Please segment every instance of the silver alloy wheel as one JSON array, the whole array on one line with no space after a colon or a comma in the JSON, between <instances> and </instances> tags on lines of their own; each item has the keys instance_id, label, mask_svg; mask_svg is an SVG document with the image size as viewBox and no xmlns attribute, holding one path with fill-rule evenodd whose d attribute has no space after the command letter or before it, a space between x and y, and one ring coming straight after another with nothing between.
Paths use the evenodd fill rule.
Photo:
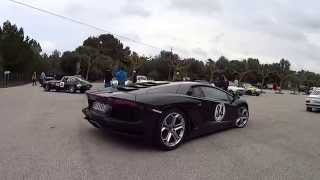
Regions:
<instances>
[{"instance_id":1,"label":"silver alloy wheel","mask_svg":"<svg viewBox=\"0 0 320 180\"><path fill-rule=\"evenodd\" d=\"M246 126L247 123L249 119L249 112L247 108L243 107L241 108L240 109L240 116L236 121L235 125L237 126L235 127L241 128L245 126Z\"/></svg>"},{"instance_id":2,"label":"silver alloy wheel","mask_svg":"<svg viewBox=\"0 0 320 180\"><path fill-rule=\"evenodd\" d=\"M172 112L166 116L162 122L161 126L161 130L160 134L161 140L164 145L168 147L173 147L177 145L183 139L185 131L185 121L184 117L180 114L175 112Z\"/></svg>"}]
</instances>

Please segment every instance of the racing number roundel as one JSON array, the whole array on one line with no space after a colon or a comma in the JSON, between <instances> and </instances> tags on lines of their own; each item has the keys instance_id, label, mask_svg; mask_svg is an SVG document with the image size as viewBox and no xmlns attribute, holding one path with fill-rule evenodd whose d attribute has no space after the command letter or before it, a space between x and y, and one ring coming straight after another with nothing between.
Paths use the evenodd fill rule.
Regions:
<instances>
[{"instance_id":1,"label":"racing number roundel","mask_svg":"<svg viewBox=\"0 0 320 180\"><path fill-rule=\"evenodd\" d=\"M226 111L225 104L223 103L221 103L216 106L214 115L215 121L220 122L222 121L225 115Z\"/></svg>"},{"instance_id":2,"label":"racing number roundel","mask_svg":"<svg viewBox=\"0 0 320 180\"><path fill-rule=\"evenodd\" d=\"M60 82L60 88L63 88L64 86L64 82Z\"/></svg>"}]
</instances>

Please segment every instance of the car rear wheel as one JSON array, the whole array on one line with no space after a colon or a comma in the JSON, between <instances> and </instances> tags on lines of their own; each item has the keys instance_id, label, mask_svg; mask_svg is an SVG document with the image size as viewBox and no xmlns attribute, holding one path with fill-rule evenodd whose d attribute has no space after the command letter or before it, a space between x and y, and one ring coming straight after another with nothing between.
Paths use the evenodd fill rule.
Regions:
<instances>
[{"instance_id":1,"label":"car rear wheel","mask_svg":"<svg viewBox=\"0 0 320 180\"><path fill-rule=\"evenodd\" d=\"M312 108L308 107L305 109L309 112L312 112Z\"/></svg>"},{"instance_id":2,"label":"car rear wheel","mask_svg":"<svg viewBox=\"0 0 320 180\"><path fill-rule=\"evenodd\" d=\"M85 93L87 91L85 90L80 90L80 93Z\"/></svg>"},{"instance_id":3,"label":"car rear wheel","mask_svg":"<svg viewBox=\"0 0 320 180\"><path fill-rule=\"evenodd\" d=\"M50 87L49 84L46 84L45 87L45 91L50 91Z\"/></svg>"},{"instance_id":4,"label":"car rear wheel","mask_svg":"<svg viewBox=\"0 0 320 180\"><path fill-rule=\"evenodd\" d=\"M240 106L239 112L239 116L235 122L235 127L240 128L244 128L246 125L247 127L247 125L249 118L249 111L247 107L246 106L242 106L241 108Z\"/></svg>"},{"instance_id":5,"label":"car rear wheel","mask_svg":"<svg viewBox=\"0 0 320 180\"><path fill-rule=\"evenodd\" d=\"M176 110L172 110L167 112L166 112L158 124L156 133L157 131L156 141L160 148L164 150L172 150L177 148L183 141L185 137L187 128L187 121L184 114L181 112Z\"/></svg>"}]
</instances>

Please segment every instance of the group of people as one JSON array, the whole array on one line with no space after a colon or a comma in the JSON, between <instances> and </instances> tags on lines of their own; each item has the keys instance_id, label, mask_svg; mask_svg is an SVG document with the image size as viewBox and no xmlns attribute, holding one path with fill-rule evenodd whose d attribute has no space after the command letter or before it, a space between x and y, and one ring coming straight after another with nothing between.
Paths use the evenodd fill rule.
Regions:
<instances>
[{"instance_id":1,"label":"group of people","mask_svg":"<svg viewBox=\"0 0 320 180\"><path fill-rule=\"evenodd\" d=\"M37 73L35 72L33 72L32 77L32 86L36 86L37 84ZM44 80L45 82L46 76L46 75L43 71L40 75L40 78L39 81L41 85Z\"/></svg>"},{"instance_id":2,"label":"group of people","mask_svg":"<svg viewBox=\"0 0 320 180\"><path fill-rule=\"evenodd\" d=\"M113 78L114 79L116 79L118 83L118 86L121 87L125 86L125 84L128 79L128 74L123 68L119 68L119 70L113 75L112 71L109 69L106 70L105 75L104 81L105 85L105 88L113 86L112 85ZM132 83L136 83L137 81L137 75L136 71L133 71L132 78Z\"/></svg>"}]
</instances>

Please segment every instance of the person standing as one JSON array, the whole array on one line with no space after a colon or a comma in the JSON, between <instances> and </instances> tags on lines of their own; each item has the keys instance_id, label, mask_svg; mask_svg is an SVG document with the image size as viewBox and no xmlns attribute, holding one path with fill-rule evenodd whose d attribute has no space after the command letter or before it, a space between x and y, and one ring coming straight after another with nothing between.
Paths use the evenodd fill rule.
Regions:
<instances>
[{"instance_id":1,"label":"person standing","mask_svg":"<svg viewBox=\"0 0 320 180\"><path fill-rule=\"evenodd\" d=\"M133 73L132 82L135 83L137 82L137 73L134 69Z\"/></svg>"},{"instance_id":2,"label":"person standing","mask_svg":"<svg viewBox=\"0 0 320 180\"><path fill-rule=\"evenodd\" d=\"M220 76L217 76L215 83L214 83L216 87L223 89L224 89L224 80L223 75L218 75Z\"/></svg>"},{"instance_id":3,"label":"person standing","mask_svg":"<svg viewBox=\"0 0 320 180\"><path fill-rule=\"evenodd\" d=\"M107 69L105 73L104 84L105 82L105 88L110 87L111 87L111 83L113 76L110 69Z\"/></svg>"},{"instance_id":4,"label":"person standing","mask_svg":"<svg viewBox=\"0 0 320 180\"><path fill-rule=\"evenodd\" d=\"M42 72L40 76L40 81L39 81L42 87L43 84L46 80L46 76L44 72Z\"/></svg>"},{"instance_id":5,"label":"person standing","mask_svg":"<svg viewBox=\"0 0 320 180\"><path fill-rule=\"evenodd\" d=\"M123 70L122 66L121 69L120 67L116 74L116 78L118 82L118 86L122 87L125 86L125 82L127 81L127 72Z\"/></svg>"},{"instance_id":6,"label":"person standing","mask_svg":"<svg viewBox=\"0 0 320 180\"><path fill-rule=\"evenodd\" d=\"M37 84L36 85L37 77L36 72L33 72L32 79L32 86L36 86Z\"/></svg>"},{"instance_id":7,"label":"person standing","mask_svg":"<svg viewBox=\"0 0 320 180\"><path fill-rule=\"evenodd\" d=\"M229 84L229 80L225 77L227 76L223 76L224 80L224 85L223 89L226 91L228 90Z\"/></svg>"}]
</instances>

